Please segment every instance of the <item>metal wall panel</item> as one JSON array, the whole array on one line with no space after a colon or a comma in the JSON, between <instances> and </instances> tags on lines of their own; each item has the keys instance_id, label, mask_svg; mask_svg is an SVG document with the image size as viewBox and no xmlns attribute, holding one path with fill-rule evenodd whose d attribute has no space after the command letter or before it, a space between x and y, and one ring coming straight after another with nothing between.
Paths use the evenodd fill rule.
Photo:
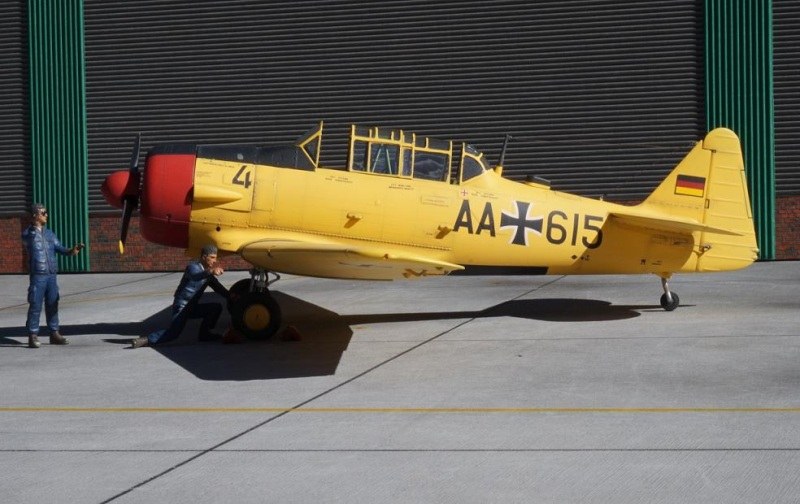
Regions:
<instances>
[{"instance_id":1,"label":"metal wall panel","mask_svg":"<svg viewBox=\"0 0 800 504\"><path fill-rule=\"evenodd\" d=\"M506 132L514 136L506 157L506 176L519 179L530 173L550 179L554 188L629 201L645 197L704 133L702 2L693 0L619 2L615 0L546 0L538 2L443 0L433 3L421 0L268 2L237 0L140 0L135 2L85 1L91 210L111 210L100 197L99 186L108 172L126 167L134 133L142 131L144 151L154 143L176 141L230 143L290 141L321 119L327 121L321 160L328 165L345 165L347 127L352 123L402 128L426 135L470 141L496 161Z\"/></svg>"},{"instance_id":2,"label":"metal wall panel","mask_svg":"<svg viewBox=\"0 0 800 504\"><path fill-rule=\"evenodd\" d=\"M742 144L742 148L761 259L775 259L775 192L774 119L772 68L771 6L769 1L753 2L746 0L706 0L706 51L707 129L723 126L738 132Z\"/></svg>"},{"instance_id":3,"label":"metal wall panel","mask_svg":"<svg viewBox=\"0 0 800 504\"><path fill-rule=\"evenodd\" d=\"M776 191L779 196L800 195L800 4L795 0L773 0L773 5L774 73L775 131Z\"/></svg>"},{"instance_id":4,"label":"metal wall panel","mask_svg":"<svg viewBox=\"0 0 800 504\"><path fill-rule=\"evenodd\" d=\"M83 52L83 14L81 1L42 0L29 2L28 33L30 61L31 178L33 199L46 205L51 215L48 224L67 247L78 242L88 242L89 234L88 216L86 127ZM88 252L75 256L58 256L61 271L89 271L89 256Z\"/></svg>"},{"instance_id":5,"label":"metal wall panel","mask_svg":"<svg viewBox=\"0 0 800 504\"><path fill-rule=\"evenodd\" d=\"M9 216L17 216L25 212L30 191L29 123L28 116L28 87L26 9L26 0L8 0L0 3L0 82L0 130L2 137L0 144L0 217Z\"/></svg>"}]
</instances>

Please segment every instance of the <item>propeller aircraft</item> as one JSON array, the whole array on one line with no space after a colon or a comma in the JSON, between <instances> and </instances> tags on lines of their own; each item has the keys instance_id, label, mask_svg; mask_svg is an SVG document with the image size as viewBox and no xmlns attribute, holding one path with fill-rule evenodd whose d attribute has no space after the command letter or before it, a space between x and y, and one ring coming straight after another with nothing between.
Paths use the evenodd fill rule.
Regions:
<instances>
[{"instance_id":1,"label":"propeller aircraft","mask_svg":"<svg viewBox=\"0 0 800 504\"><path fill-rule=\"evenodd\" d=\"M320 166L323 122L291 146L155 145L147 154L144 171L139 170L140 137L135 140L130 168L109 175L101 188L107 203L123 210L120 243L122 253L133 211L139 209L141 235L150 242L183 249L192 256L205 244L214 243L222 254L237 254L254 266L250 277L230 287L237 294L229 304L233 326L251 339L266 339L277 331L281 322L281 310L268 288L283 273L328 278L380 280L407 279L466 271L481 274L656 274L662 281L661 307L670 312L679 305L679 297L667 284L673 274L736 270L752 264L758 253L740 143L734 131L718 127L706 135L641 204L630 206L554 191L540 178L518 183L501 176L508 136L497 166L492 167L482 152L467 143L439 140L396 129L351 126L347 162L343 167Z\"/></svg>"}]
</instances>

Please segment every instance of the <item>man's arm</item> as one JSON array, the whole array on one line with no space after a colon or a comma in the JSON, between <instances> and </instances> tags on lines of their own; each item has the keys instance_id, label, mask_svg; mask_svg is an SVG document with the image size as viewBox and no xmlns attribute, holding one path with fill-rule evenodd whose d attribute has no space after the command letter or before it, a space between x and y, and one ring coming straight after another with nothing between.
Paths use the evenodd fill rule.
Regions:
<instances>
[{"instance_id":1,"label":"man's arm","mask_svg":"<svg viewBox=\"0 0 800 504\"><path fill-rule=\"evenodd\" d=\"M185 269L184 274L190 282L195 282L199 281L209 276L211 276L211 272L205 270L205 268L198 262L190 262Z\"/></svg>"},{"instance_id":2,"label":"man's arm","mask_svg":"<svg viewBox=\"0 0 800 504\"><path fill-rule=\"evenodd\" d=\"M71 248L67 248L60 244L56 247L56 251L64 255L68 255L75 256L86 246L82 243L77 243Z\"/></svg>"},{"instance_id":3,"label":"man's arm","mask_svg":"<svg viewBox=\"0 0 800 504\"><path fill-rule=\"evenodd\" d=\"M59 239L52 231L46 230L52 238L52 242L54 246L56 252L62 255L74 255L71 249L66 247L61 243Z\"/></svg>"},{"instance_id":4,"label":"man's arm","mask_svg":"<svg viewBox=\"0 0 800 504\"><path fill-rule=\"evenodd\" d=\"M229 292L219 281L213 274L209 279L208 285L217 293L226 298L230 297L229 296Z\"/></svg>"}]
</instances>

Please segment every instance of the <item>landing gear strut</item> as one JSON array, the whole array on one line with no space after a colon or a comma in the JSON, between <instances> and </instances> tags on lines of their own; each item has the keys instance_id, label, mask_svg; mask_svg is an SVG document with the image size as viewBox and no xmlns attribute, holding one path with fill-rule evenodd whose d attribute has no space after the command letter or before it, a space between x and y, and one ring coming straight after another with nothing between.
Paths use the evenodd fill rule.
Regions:
<instances>
[{"instance_id":1,"label":"landing gear strut","mask_svg":"<svg viewBox=\"0 0 800 504\"><path fill-rule=\"evenodd\" d=\"M679 298L677 293L670 291L668 283L668 279L672 276L667 274L662 276L661 275L661 280L664 293L661 297L660 302L661 306L667 311L672 311L676 309L679 305Z\"/></svg>"},{"instance_id":2,"label":"landing gear strut","mask_svg":"<svg viewBox=\"0 0 800 504\"><path fill-rule=\"evenodd\" d=\"M268 271L257 269L250 270L251 278L238 281L230 288L231 298L228 302L228 308L231 315L231 322L234 328L249 339L256 340L267 340L276 333L280 327L282 316L280 307L271 295L267 287L281 278L274 272L275 278L271 280L268 279Z\"/></svg>"}]
</instances>

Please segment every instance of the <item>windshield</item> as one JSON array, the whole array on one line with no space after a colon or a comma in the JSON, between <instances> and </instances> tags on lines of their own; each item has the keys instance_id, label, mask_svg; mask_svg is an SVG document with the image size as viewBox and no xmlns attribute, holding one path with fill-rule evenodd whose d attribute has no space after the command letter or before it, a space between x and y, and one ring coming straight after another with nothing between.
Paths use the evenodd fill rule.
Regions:
<instances>
[{"instance_id":1,"label":"windshield","mask_svg":"<svg viewBox=\"0 0 800 504\"><path fill-rule=\"evenodd\" d=\"M471 145L465 145L462 176L462 182L471 179L487 171L486 161L484 154Z\"/></svg>"}]
</instances>

